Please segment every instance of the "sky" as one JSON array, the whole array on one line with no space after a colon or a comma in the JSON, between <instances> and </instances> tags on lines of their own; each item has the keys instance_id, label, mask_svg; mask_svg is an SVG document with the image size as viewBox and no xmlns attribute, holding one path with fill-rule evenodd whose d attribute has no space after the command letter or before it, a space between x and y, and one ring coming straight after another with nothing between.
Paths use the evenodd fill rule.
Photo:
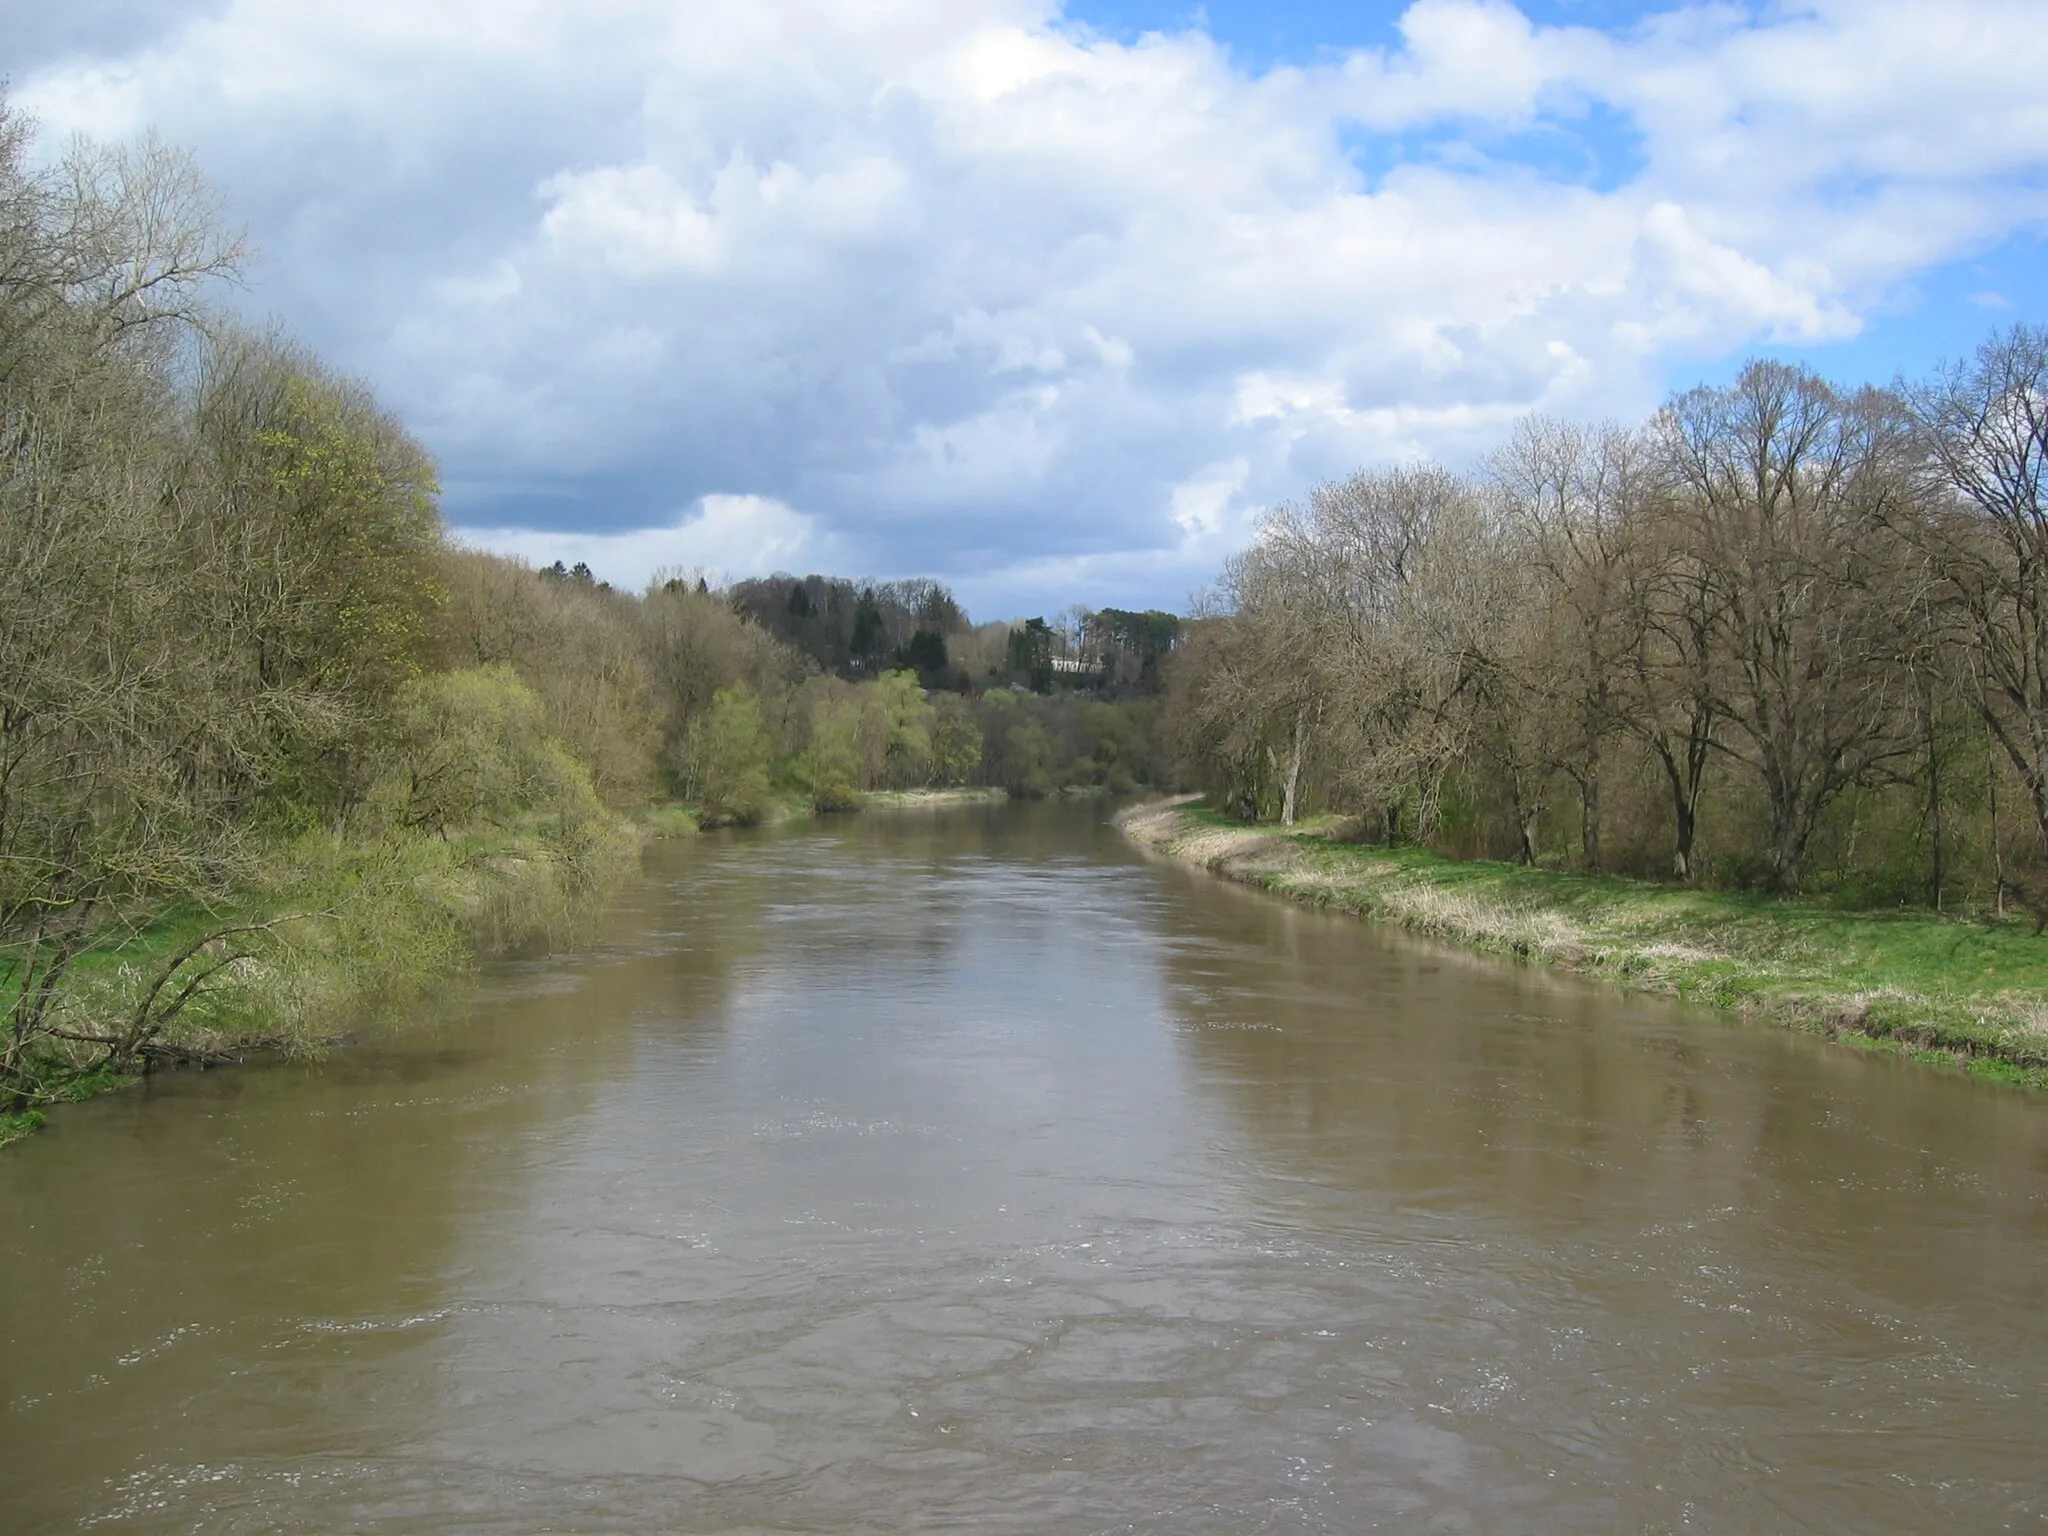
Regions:
<instances>
[{"instance_id":1,"label":"sky","mask_svg":"<svg viewBox=\"0 0 2048 1536\"><path fill-rule=\"evenodd\" d=\"M1430 457L1473 467L1526 415L1638 420L1675 388L1730 379L1749 356L1786 357L1849 383L1919 375L2006 324L2048 320L2048 97L2039 90L2039 0L1650 5L1607 0L1420 0L1408 5L1297 0L762 0L719 5L633 0L0 0L0 68L49 149L75 132L118 141L151 132L193 151L261 255L235 303L281 322L373 388L439 459L447 517L461 539L544 563L561 558L627 587L672 567L728 578L785 570L945 580L982 619L1089 606L1182 608L1272 506L1359 468Z\"/></svg>"}]
</instances>

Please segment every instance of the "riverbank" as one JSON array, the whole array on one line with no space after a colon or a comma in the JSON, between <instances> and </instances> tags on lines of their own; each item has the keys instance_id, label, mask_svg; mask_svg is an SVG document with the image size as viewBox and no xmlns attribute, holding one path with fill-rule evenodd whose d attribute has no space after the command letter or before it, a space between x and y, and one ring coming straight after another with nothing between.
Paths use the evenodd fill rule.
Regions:
<instances>
[{"instance_id":1,"label":"riverbank","mask_svg":"<svg viewBox=\"0 0 2048 1536\"><path fill-rule=\"evenodd\" d=\"M163 910L126 933L105 934L70 966L57 1021L24 1088L32 1099L15 1113L0 1115L0 1146L42 1127L49 1107L118 1088L159 1067L228 1065L256 1055L298 1060L318 1056L343 1036L388 1018L488 957L524 947L569 941L634 868L652 826L604 814L568 825L542 818L446 836L401 831L365 839L315 832L253 852L244 879L216 901ZM147 997L174 998L191 984L185 1001L122 1051L88 1042L135 1018Z\"/></svg>"},{"instance_id":2,"label":"riverbank","mask_svg":"<svg viewBox=\"0 0 2048 1536\"><path fill-rule=\"evenodd\" d=\"M855 804L838 810L821 811L807 795L791 792L773 792L766 813L752 825L774 826L796 821L874 811L912 811L1010 803L1011 795L1001 787L957 786L941 788L863 792ZM650 837L658 839L696 835L701 831L697 806L676 802L655 807L640 818Z\"/></svg>"},{"instance_id":3,"label":"riverbank","mask_svg":"<svg viewBox=\"0 0 2048 1536\"><path fill-rule=\"evenodd\" d=\"M969 805L1008 804L1011 798L1007 791L999 787L975 786L901 791L873 791L864 795L862 809L897 810L943 809Z\"/></svg>"},{"instance_id":4,"label":"riverbank","mask_svg":"<svg viewBox=\"0 0 2048 1536\"><path fill-rule=\"evenodd\" d=\"M2048 943L2022 925L1990 925L1921 913L1850 912L1737 894L1703 892L1613 878L1572 874L1336 841L1318 830L1234 824L1181 800L1131 807L1114 820L1139 845L1233 881L1297 900L1395 924L1418 934L1620 981L1637 989L1705 1003L1872 1050L1901 1054L1999 1080L2048 1087Z\"/></svg>"},{"instance_id":5,"label":"riverbank","mask_svg":"<svg viewBox=\"0 0 2048 1536\"><path fill-rule=\"evenodd\" d=\"M693 807L664 802L631 819L604 816L572 831L540 820L449 837L402 834L367 841L314 834L265 851L245 885L216 906L172 910L82 957L67 1005L72 1022L88 1028L132 1014L138 992L177 955L222 929L246 930L202 945L175 983L216 959L227 962L149 1045L140 1067L227 1065L256 1055L298 1060L319 1055L341 1037L382 1021L490 957L516 949L569 942L636 866L640 847L652 840L696 836L699 830ZM18 1114L0 1114L0 1146L42 1127L49 1109L134 1082L138 1069L92 1064L103 1051L77 1047L52 1057L47 1100ZM865 795L860 810L898 812L1008 802L1002 789L950 788ZM807 799L779 798L771 822L815 816Z\"/></svg>"}]
</instances>

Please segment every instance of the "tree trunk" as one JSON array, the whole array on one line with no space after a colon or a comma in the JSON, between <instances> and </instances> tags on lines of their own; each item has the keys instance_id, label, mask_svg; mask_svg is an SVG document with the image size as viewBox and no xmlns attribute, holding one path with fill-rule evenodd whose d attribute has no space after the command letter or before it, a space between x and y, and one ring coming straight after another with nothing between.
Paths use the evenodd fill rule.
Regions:
<instances>
[{"instance_id":1,"label":"tree trunk","mask_svg":"<svg viewBox=\"0 0 2048 1536\"><path fill-rule=\"evenodd\" d=\"M1294 724L1290 756L1283 780L1282 824L1288 826L1294 825L1297 819L1299 782L1304 762L1307 738L1307 707L1303 706L1298 712Z\"/></svg>"},{"instance_id":2,"label":"tree trunk","mask_svg":"<svg viewBox=\"0 0 2048 1536\"><path fill-rule=\"evenodd\" d=\"M1511 809L1518 843L1517 860L1534 868L1536 861L1536 834L1543 807L1540 800L1532 797L1527 790L1525 776L1517 769L1511 768L1508 777L1511 800Z\"/></svg>"},{"instance_id":3,"label":"tree trunk","mask_svg":"<svg viewBox=\"0 0 2048 1536\"><path fill-rule=\"evenodd\" d=\"M1695 874L1693 861L1696 833L1698 803L1703 790L1707 741L1698 731L1688 736L1685 764L1681 765L1665 739L1657 738L1652 744L1667 778L1674 810L1674 876L1682 882L1690 884Z\"/></svg>"},{"instance_id":4,"label":"tree trunk","mask_svg":"<svg viewBox=\"0 0 2048 1536\"><path fill-rule=\"evenodd\" d=\"M1600 872L1603 862L1600 831L1601 811L1601 784L1597 766L1591 766L1581 784L1582 840L1584 867L1590 872Z\"/></svg>"},{"instance_id":5,"label":"tree trunk","mask_svg":"<svg viewBox=\"0 0 2048 1536\"><path fill-rule=\"evenodd\" d=\"M1931 852L1930 865L1930 890L1931 904L1936 912L1942 911L1944 891L1944 832L1939 753L1937 747L1933 716L1930 708L1928 719L1929 804Z\"/></svg>"},{"instance_id":6,"label":"tree trunk","mask_svg":"<svg viewBox=\"0 0 2048 1536\"><path fill-rule=\"evenodd\" d=\"M2001 919L2005 916L2006 881L1999 814L1998 787L1998 772L1991 736L1987 730L1986 741L1987 788L1989 802L1990 836L1994 870L1994 893L1995 915Z\"/></svg>"},{"instance_id":7,"label":"tree trunk","mask_svg":"<svg viewBox=\"0 0 2048 1536\"><path fill-rule=\"evenodd\" d=\"M1796 793L1773 788L1771 795L1771 830L1772 888L1776 894L1786 897L1798 896L1803 877L1804 862L1811 830L1811 819L1804 814Z\"/></svg>"}]
</instances>

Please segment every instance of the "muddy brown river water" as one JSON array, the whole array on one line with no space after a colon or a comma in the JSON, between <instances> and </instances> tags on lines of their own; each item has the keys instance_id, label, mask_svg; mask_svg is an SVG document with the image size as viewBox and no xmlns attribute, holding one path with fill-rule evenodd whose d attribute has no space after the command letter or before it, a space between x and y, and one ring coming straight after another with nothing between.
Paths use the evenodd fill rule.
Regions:
<instances>
[{"instance_id":1,"label":"muddy brown river water","mask_svg":"<svg viewBox=\"0 0 2048 1536\"><path fill-rule=\"evenodd\" d=\"M1221 885L1132 851L1091 806L893 815L659 847L594 946L568 956L498 963L423 1020L315 1066L179 1076L63 1113L52 1130L0 1156L0 1531L297 1532L1980 1531L2048 1527L2048 1101L1421 943Z\"/></svg>"}]
</instances>

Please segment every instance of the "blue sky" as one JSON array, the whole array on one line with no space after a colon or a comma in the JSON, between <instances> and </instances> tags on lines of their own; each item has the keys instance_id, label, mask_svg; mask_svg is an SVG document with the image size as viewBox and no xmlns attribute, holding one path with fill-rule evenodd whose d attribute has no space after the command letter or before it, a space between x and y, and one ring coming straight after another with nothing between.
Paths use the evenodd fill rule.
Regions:
<instances>
[{"instance_id":1,"label":"blue sky","mask_svg":"<svg viewBox=\"0 0 2048 1536\"><path fill-rule=\"evenodd\" d=\"M1915 377L1968 350L1991 326L2048 319L2048 234L2038 224L2023 234L1990 241L1963 259L1932 267L1901 281L1862 314L1863 328L1854 338L1788 345L1761 339L1737 352L1674 356L1664 377L1671 390L1728 379L1753 355L1804 363L1842 382L1886 382L1899 375ZM1201 29L1251 69L1311 65L1345 50L1396 46L1405 5L1239 0L1190 5L1170 0L1089 0L1065 7L1066 18L1126 43L1146 33ZM1610 114L1592 114L1526 137L1521 155L1575 179L1599 179L1632 169L1639 155L1629 123ZM1517 8L1535 23L1625 32L1666 8L1622 0L1524 0ZM1427 146L1373 137L1362 146L1361 163L1378 168Z\"/></svg>"},{"instance_id":2,"label":"blue sky","mask_svg":"<svg viewBox=\"0 0 2048 1536\"><path fill-rule=\"evenodd\" d=\"M1126 43L1147 32L1205 31L1251 68L1264 71L1276 64L1309 64L1346 49L1384 47L1398 42L1398 25L1406 4L1295 3L1291 0L1224 0L1194 5L1148 0L1088 0L1065 7L1066 17ZM1533 0L1518 9L1538 23L1620 30L1632 26L1654 8L1618 0Z\"/></svg>"},{"instance_id":3,"label":"blue sky","mask_svg":"<svg viewBox=\"0 0 2048 1536\"><path fill-rule=\"evenodd\" d=\"M2034 228L1988 244L1963 259L1932 266L1902 280L1862 314L1863 328L1853 337L1819 344L1789 345L1760 340L1725 356L1675 359L1666 379L1674 390L1695 382L1724 383L1752 356L1773 357L1809 366L1837 382L1886 384L1901 376L1914 380L1967 353L1991 331L2015 323L2048 324L2048 234Z\"/></svg>"},{"instance_id":4,"label":"blue sky","mask_svg":"<svg viewBox=\"0 0 2048 1536\"><path fill-rule=\"evenodd\" d=\"M1070 603L1177 606L1250 536L1261 510L1361 466L1427 456L1475 464L1527 413L1638 419L1673 388L1728 378L1748 355L1789 356L1849 382L1920 373L2005 323L2047 319L2048 115L2030 52L2035 0L1816 0L1815 4L1644 6L1593 0L1437 0L1367 5L1021 0L761 0L740 8L635 0L0 0L14 97L61 138L156 133L191 147L264 254L241 305L280 320L370 383L436 453L461 535L539 561L576 558L627 584L661 567L937 575L985 616L1055 610Z\"/></svg>"}]
</instances>

